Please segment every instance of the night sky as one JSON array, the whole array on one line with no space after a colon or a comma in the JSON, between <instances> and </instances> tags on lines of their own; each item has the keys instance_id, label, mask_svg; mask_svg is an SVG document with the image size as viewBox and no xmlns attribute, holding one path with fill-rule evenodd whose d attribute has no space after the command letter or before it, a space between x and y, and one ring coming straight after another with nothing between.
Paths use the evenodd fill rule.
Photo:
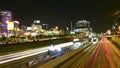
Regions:
<instances>
[{"instance_id":1,"label":"night sky","mask_svg":"<svg viewBox=\"0 0 120 68\"><path fill-rule=\"evenodd\" d=\"M95 32L103 32L110 28L111 28L114 23L114 19L116 15L120 14L120 0L87 0L78 0L80 1L72 0L42 0L44 1L38 0L1 0L0 3L0 9L3 10L10 10L13 14L13 19L16 20L21 21L19 22L23 25L30 26L33 22L33 21L37 19L41 21L41 23L45 23L49 24L50 28L52 26L59 26L60 28L64 28L71 25L70 24L71 22L75 23L79 20L85 19L91 22L91 26Z\"/></svg>"}]
</instances>

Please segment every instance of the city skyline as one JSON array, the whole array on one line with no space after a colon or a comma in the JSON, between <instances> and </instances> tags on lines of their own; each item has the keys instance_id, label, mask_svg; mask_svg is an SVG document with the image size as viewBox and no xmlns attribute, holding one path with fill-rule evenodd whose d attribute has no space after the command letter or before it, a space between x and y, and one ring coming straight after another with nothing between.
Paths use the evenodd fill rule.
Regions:
<instances>
[{"instance_id":1,"label":"city skyline","mask_svg":"<svg viewBox=\"0 0 120 68\"><path fill-rule=\"evenodd\" d=\"M113 21L115 17L114 14L115 13L118 11L120 11L120 7L119 0L113 0L115 1L110 0L106 1L86 1L67 1L41 1L37 0L33 1L14 1L16 0L9 1L5 0L0 3L0 9L5 10L10 10L13 14L13 18L16 20L20 21L21 24L26 25L30 25L37 19L41 21L41 23L46 23L50 25L51 26L55 26L57 25L61 27L59 28L64 28L69 26L70 28L70 24L71 22L75 23L79 20L85 19L91 22L91 26L95 32L103 32L109 28L111 28L114 23L114 21ZM119 12L118 13L119 15Z\"/></svg>"}]
</instances>

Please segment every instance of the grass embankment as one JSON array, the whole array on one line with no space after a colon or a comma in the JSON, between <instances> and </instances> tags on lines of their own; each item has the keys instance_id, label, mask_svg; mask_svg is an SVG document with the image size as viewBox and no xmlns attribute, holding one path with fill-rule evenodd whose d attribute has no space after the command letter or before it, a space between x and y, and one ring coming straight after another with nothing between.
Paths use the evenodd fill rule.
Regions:
<instances>
[{"instance_id":1,"label":"grass embankment","mask_svg":"<svg viewBox=\"0 0 120 68\"><path fill-rule=\"evenodd\" d=\"M45 46L48 46L52 44L58 44L67 42L71 41L71 39L67 39L65 38L63 39L50 40L44 41L38 41L32 42L22 43L14 44L10 44L0 45L0 55L3 54L14 52L26 50L31 49L37 48Z\"/></svg>"},{"instance_id":2,"label":"grass embankment","mask_svg":"<svg viewBox=\"0 0 120 68\"><path fill-rule=\"evenodd\" d=\"M113 41L119 45L120 45L120 37L112 37L112 41Z\"/></svg>"},{"instance_id":3,"label":"grass embankment","mask_svg":"<svg viewBox=\"0 0 120 68\"><path fill-rule=\"evenodd\" d=\"M112 43L116 45L115 46L119 49L120 49L120 37L112 37Z\"/></svg>"}]
</instances>

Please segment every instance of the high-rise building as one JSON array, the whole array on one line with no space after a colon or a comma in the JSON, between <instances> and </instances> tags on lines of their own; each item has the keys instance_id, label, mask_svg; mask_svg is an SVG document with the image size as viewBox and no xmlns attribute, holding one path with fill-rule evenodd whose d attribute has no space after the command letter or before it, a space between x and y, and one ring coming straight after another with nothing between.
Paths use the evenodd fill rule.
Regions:
<instances>
[{"instance_id":1,"label":"high-rise building","mask_svg":"<svg viewBox=\"0 0 120 68\"><path fill-rule=\"evenodd\" d=\"M78 21L75 25L74 31L77 33L83 33L81 34L85 35L89 34L90 30L90 22L86 20L80 20L82 21Z\"/></svg>"},{"instance_id":2,"label":"high-rise building","mask_svg":"<svg viewBox=\"0 0 120 68\"><path fill-rule=\"evenodd\" d=\"M36 32L36 31L40 32L38 31L42 30L42 28L41 24L39 20L34 20L34 22L31 27L32 27L32 31Z\"/></svg>"},{"instance_id":3,"label":"high-rise building","mask_svg":"<svg viewBox=\"0 0 120 68\"><path fill-rule=\"evenodd\" d=\"M8 33L7 25L7 21L10 21L8 22L12 21L12 15L11 11L5 10L6 11L1 11L1 15L2 21L1 20L2 24L2 33Z\"/></svg>"}]
</instances>

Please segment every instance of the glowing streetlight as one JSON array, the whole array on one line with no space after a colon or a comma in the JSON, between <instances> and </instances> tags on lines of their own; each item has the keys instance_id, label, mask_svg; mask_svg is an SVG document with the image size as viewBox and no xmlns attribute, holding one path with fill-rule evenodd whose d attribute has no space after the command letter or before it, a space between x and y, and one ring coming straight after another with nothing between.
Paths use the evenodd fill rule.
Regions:
<instances>
[{"instance_id":1,"label":"glowing streetlight","mask_svg":"<svg viewBox=\"0 0 120 68\"><path fill-rule=\"evenodd\" d=\"M35 32L37 29L36 25L34 28Z\"/></svg>"},{"instance_id":2,"label":"glowing streetlight","mask_svg":"<svg viewBox=\"0 0 120 68\"><path fill-rule=\"evenodd\" d=\"M111 31L109 29L105 32L109 35L111 34Z\"/></svg>"},{"instance_id":3,"label":"glowing streetlight","mask_svg":"<svg viewBox=\"0 0 120 68\"><path fill-rule=\"evenodd\" d=\"M55 29L58 30L58 26L56 26Z\"/></svg>"},{"instance_id":4,"label":"glowing streetlight","mask_svg":"<svg viewBox=\"0 0 120 68\"><path fill-rule=\"evenodd\" d=\"M120 26L118 26L118 30L120 30Z\"/></svg>"},{"instance_id":5,"label":"glowing streetlight","mask_svg":"<svg viewBox=\"0 0 120 68\"><path fill-rule=\"evenodd\" d=\"M115 34L116 28L114 24L112 27L112 29L115 36Z\"/></svg>"}]
</instances>

